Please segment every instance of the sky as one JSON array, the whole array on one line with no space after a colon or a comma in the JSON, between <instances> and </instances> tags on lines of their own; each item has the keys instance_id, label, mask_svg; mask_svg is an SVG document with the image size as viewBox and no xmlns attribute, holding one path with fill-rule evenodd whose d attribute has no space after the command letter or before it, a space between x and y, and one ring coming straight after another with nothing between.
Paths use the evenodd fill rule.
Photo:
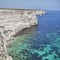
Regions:
<instances>
[{"instance_id":1,"label":"sky","mask_svg":"<svg viewBox=\"0 0 60 60\"><path fill-rule=\"evenodd\" d=\"M0 8L15 8L28 9L37 9L50 10L60 10L60 0L0 0Z\"/></svg>"}]
</instances>

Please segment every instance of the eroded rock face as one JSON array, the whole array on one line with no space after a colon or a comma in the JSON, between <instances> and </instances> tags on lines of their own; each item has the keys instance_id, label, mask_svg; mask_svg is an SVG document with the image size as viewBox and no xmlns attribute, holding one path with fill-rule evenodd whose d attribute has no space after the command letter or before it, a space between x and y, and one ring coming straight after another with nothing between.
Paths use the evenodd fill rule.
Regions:
<instances>
[{"instance_id":1,"label":"eroded rock face","mask_svg":"<svg viewBox=\"0 0 60 60\"><path fill-rule=\"evenodd\" d=\"M0 34L0 60L12 60L12 59L8 54L6 48L6 40L4 35L1 31Z\"/></svg>"},{"instance_id":2,"label":"eroded rock face","mask_svg":"<svg viewBox=\"0 0 60 60\"><path fill-rule=\"evenodd\" d=\"M8 43L10 39L11 41L14 37L14 35L16 35L18 31L21 31L22 29L31 27L33 25L37 25L38 23L36 16L36 14L40 14L41 15L46 13L41 10L40 11L34 10L36 11L32 10L19 10L15 9L17 10L12 9L14 10L8 9L0 9L0 60L12 60L12 59L8 54L6 48L7 41Z\"/></svg>"}]
</instances>

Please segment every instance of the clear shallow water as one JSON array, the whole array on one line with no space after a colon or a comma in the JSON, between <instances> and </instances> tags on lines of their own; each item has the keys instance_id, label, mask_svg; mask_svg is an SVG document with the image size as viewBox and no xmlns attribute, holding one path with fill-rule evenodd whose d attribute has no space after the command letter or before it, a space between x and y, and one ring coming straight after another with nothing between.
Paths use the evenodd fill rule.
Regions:
<instances>
[{"instance_id":1,"label":"clear shallow water","mask_svg":"<svg viewBox=\"0 0 60 60\"><path fill-rule=\"evenodd\" d=\"M13 58L13 60L60 60L60 11L48 11L48 14L41 16L37 16L38 20L38 26L35 27L27 30L23 32L25 33L15 38L15 40L10 43L8 47L7 45L8 52L10 56L11 55Z\"/></svg>"}]
</instances>

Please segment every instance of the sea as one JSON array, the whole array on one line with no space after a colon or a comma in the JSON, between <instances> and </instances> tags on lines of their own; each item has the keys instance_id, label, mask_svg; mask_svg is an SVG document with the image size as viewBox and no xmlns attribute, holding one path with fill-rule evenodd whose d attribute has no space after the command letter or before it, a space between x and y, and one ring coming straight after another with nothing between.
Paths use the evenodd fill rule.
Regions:
<instances>
[{"instance_id":1,"label":"sea","mask_svg":"<svg viewBox=\"0 0 60 60\"><path fill-rule=\"evenodd\" d=\"M41 16L39 15L36 16L38 21L38 25L36 26L34 26L30 28L28 28L22 31L21 34L14 38L14 39L7 47L7 49L9 54L13 59L14 60L60 60L60 11L56 10L48 10L46 14Z\"/></svg>"}]
</instances>

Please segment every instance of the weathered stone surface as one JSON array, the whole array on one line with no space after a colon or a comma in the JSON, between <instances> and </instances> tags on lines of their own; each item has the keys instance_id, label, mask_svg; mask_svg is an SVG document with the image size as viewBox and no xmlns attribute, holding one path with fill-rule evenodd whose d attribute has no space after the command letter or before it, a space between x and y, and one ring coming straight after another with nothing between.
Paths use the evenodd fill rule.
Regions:
<instances>
[{"instance_id":1,"label":"weathered stone surface","mask_svg":"<svg viewBox=\"0 0 60 60\"><path fill-rule=\"evenodd\" d=\"M0 60L12 60L12 59L8 54L6 48L7 41L8 43L10 39L11 40L12 40L15 34L16 36L17 32L22 30L22 29L31 27L33 25L37 25L38 23L36 16L36 14L41 14L39 15L45 14L45 11L39 10L41 11L37 10L20 10L14 9L16 10L12 9L0 9Z\"/></svg>"}]
</instances>

